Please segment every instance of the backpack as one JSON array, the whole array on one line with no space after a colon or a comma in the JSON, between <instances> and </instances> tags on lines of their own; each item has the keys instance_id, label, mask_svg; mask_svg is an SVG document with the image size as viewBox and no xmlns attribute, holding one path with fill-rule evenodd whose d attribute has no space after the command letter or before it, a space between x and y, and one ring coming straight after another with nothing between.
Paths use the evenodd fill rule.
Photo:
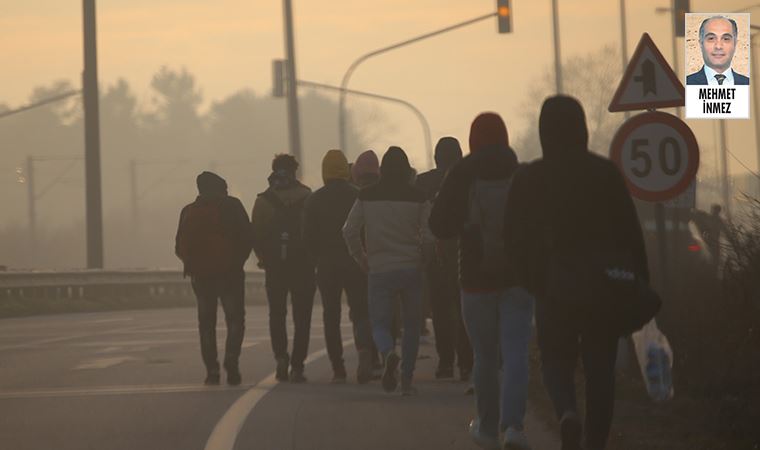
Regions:
<instances>
[{"instance_id":1,"label":"backpack","mask_svg":"<svg viewBox=\"0 0 760 450\"><path fill-rule=\"evenodd\" d=\"M266 263L283 263L287 261L296 261L300 258L306 258L305 245L301 237L303 207L305 203L306 197L289 204L284 203L274 191L268 190L261 194L274 208L275 212L271 230L265 248L265 255Z\"/></svg>"},{"instance_id":2,"label":"backpack","mask_svg":"<svg viewBox=\"0 0 760 450\"><path fill-rule=\"evenodd\" d=\"M185 265L185 272L193 276L202 276L217 275L232 270L234 262L234 245L223 225L221 208L222 201L196 201L186 207L180 226L182 231L177 242L178 253Z\"/></svg>"},{"instance_id":3,"label":"backpack","mask_svg":"<svg viewBox=\"0 0 760 450\"><path fill-rule=\"evenodd\" d=\"M482 272L496 276L503 274L506 268L506 257L504 251L504 214L507 197L510 187L511 177L506 178L489 180L475 179L470 189L469 200L469 208L467 226L479 242L480 252L480 259L479 268Z\"/></svg>"}]
</instances>

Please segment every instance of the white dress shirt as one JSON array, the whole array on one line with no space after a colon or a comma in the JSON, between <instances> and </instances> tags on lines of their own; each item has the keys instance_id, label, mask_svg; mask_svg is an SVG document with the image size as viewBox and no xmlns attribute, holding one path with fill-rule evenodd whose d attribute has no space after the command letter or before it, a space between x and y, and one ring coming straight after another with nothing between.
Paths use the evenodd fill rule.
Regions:
<instances>
[{"instance_id":1,"label":"white dress shirt","mask_svg":"<svg viewBox=\"0 0 760 450\"><path fill-rule=\"evenodd\" d=\"M719 72L717 72L708 66L704 65L704 71L709 85L714 86L719 86L718 80L714 76ZM721 86L734 85L734 79L732 67L730 67L726 70L722 74L726 76Z\"/></svg>"}]
</instances>

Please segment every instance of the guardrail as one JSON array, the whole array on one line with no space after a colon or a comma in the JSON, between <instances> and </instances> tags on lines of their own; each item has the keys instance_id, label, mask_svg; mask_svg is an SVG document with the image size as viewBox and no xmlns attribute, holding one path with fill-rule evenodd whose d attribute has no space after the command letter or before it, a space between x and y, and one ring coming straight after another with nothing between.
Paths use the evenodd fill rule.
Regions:
<instances>
[{"instance_id":1,"label":"guardrail","mask_svg":"<svg viewBox=\"0 0 760 450\"><path fill-rule=\"evenodd\" d=\"M127 300L131 298L150 299L186 299L190 302L194 297L189 278L183 278L182 272L177 270L81 270L77 271L60 271L0 272L0 300L47 299L55 300L78 299L96 300L101 299L122 299ZM264 299L264 273L260 271L248 271L246 275L246 300L259 302Z\"/></svg>"}]
</instances>

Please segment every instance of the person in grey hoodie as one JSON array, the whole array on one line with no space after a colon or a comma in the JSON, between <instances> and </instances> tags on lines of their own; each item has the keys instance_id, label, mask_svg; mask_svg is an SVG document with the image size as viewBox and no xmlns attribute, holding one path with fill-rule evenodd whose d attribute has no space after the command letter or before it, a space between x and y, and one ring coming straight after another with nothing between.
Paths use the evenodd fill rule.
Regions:
<instances>
[{"instance_id":1,"label":"person in grey hoodie","mask_svg":"<svg viewBox=\"0 0 760 450\"><path fill-rule=\"evenodd\" d=\"M400 147L390 147L382 159L379 182L361 190L342 230L350 254L368 274L369 311L374 341L383 357L385 366L382 378L383 389L387 392L393 392L398 385L397 370L401 362L401 387L403 395L411 395L417 391L411 386L419 345L422 286L423 253L432 246L433 240L427 225L430 205L424 192L410 185L409 181L412 170L405 153ZM402 343L402 359L396 354L391 333L391 325L393 313L393 300L396 295L401 295L404 332ZM366 251L362 241L362 228L366 239Z\"/></svg>"}]
</instances>

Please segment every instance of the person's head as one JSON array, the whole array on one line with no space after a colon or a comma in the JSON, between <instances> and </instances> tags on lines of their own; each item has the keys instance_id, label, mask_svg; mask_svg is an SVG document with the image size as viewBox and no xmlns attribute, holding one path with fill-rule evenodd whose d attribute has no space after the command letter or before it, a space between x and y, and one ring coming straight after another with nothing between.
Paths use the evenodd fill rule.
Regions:
<instances>
[{"instance_id":1,"label":"person's head","mask_svg":"<svg viewBox=\"0 0 760 450\"><path fill-rule=\"evenodd\" d=\"M436 167L443 170L447 170L463 158L462 150L459 141L453 137L443 137L437 142L435 149L435 159Z\"/></svg>"},{"instance_id":2,"label":"person's head","mask_svg":"<svg viewBox=\"0 0 760 450\"><path fill-rule=\"evenodd\" d=\"M485 148L498 147L505 149L509 149L509 142L507 130L503 120L498 114L491 112L486 112L479 115L472 121L469 138L470 153L475 153Z\"/></svg>"},{"instance_id":3,"label":"person's head","mask_svg":"<svg viewBox=\"0 0 760 450\"><path fill-rule=\"evenodd\" d=\"M557 95L547 98L543 103L539 119L539 134L544 158L553 158L572 153L588 151L588 133L584 109L578 100L572 97L561 95Z\"/></svg>"},{"instance_id":4,"label":"person's head","mask_svg":"<svg viewBox=\"0 0 760 450\"><path fill-rule=\"evenodd\" d=\"M322 162L322 170L323 180L326 184L330 180L349 180L350 178L349 164L343 152L339 150L330 150L325 155Z\"/></svg>"},{"instance_id":5,"label":"person's head","mask_svg":"<svg viewBox=\"0 0 760 450\"><path fill-rule=\"evenodd\" d=\"M711 207L711 214L715 216L719 216L721 214L722 208L719 204L712 204Z\"/></svg>"},{"instance_id":6,"label":"person's head","mask_svg":"<svg viewBox=\"0 0 760 450\"><path fill-rule=\"evenodd\" d=\"M380 176L379 167L379 161L376 153L372 150L367 150L359 155L356 161L351 168L351 175L354 182L361 187L365 187L378 181Z\"/></svg>"},{"instance_id":7,"label":"person's head","mask_svg":"<svg viewBox=\"0 0 760 450\"><path fill-rule=\"evenodd\" d=\"M268 179L270 186L276 189L284 189L293 185L296 180L296 174L299 164L293 155L286 154L276 154L272 162L272 173Z\"/></svg>"},{"instance_id":8,"label":"person's head","mask_svg":"<svg viewBox=\"0 0 760 450\"><path fill-rule=\"evenodd\" d=\"M380 167L380 177L381 181L408 183L413 173L406 154L400 147L394 146L390 146L384 155Z\"/></svg>"},{"instance_id":9,"label":"person's head","mask_svg":"<svg viewBox=\"0 0 760 450\"><path fill-rule=\"evenodd\" d=\"M699 40L703 58L705 64L712 69L720 73L726 70L730 67L736 48L738 34L736 22L732 19L720 16L714 16L703 21L699 29Z\"/></svg>"},{"instance_id":10,"label":"person's head","mask_svg":"<svg viewBox=\"0 0 760 450\"><path fill-rule=\"evenodd\" d=\"M222 196L227 195L227 182L221 177L213 172L205 171L197 176L196 181L199 194L203 196Z\"/></svg>"}]
</instances>

